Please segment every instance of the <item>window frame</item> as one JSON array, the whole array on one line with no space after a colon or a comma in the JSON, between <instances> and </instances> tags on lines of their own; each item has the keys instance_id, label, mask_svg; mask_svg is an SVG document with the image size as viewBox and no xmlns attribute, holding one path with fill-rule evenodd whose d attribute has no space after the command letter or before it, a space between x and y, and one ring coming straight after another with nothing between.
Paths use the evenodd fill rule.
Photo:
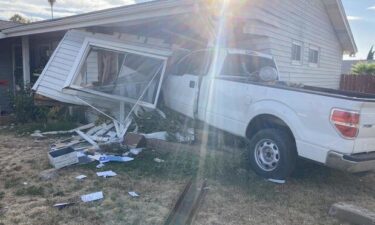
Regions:
<instances>
[{"instance_id":1,"label":"window frame","mask_svg":"<svg viewBox=\"0 0 375 225\"><path fill-rule=\"evenodd\" d=\"M320 57L321 51L320 53L320 48L314 45L309 45L308 55L308 59L307 60L310 67L318 67L320 64ZM310 51L316 51L317 53L317 62L315 63L316 62L311 62L310 59Z\"/></svg>"},{"instance_id":2,"label":"window frame","mask_svg":"<svg viewBox=\"0 0 375 225\"><path fill-rule=\"evenodd\" d=\"M157 102L160 94L162 82L164 78L167 64L168 56L171 52L160 49L152 49L134 44L130 43L120 42L112 40L107 40L96 38L86 37L78 54L63 88L64 89L71 89L99 96L133 104L138 104L142 106L154 109L156 108ZM85 89L80 86L74 84L75 79L79 75L89 53L92 47L101 48L107 50L127 53L131 53L144 56L158 59L163 61L163 65L161 70L161 74L156 95L153 103L146 102L142 101L137 101L136 99L108 94L98 91Z\"/></svg>"},{"instance_id":3,"label":"window frame","mask_svg":"<svg viewBox=\"0 0 375 225\"><path fill-rule=\"evenodd\" d=\"M186 74L197 76L204 76L208 74L210 66L211 66L212 62L211 58L212 56L212 50L210 49L203 49L199 50L193 51L180 58L172 68L170 74L176 76L182 76ZM202 68L199 69L203 70L203 69L206 71L201 71L201 73L200 74L182 73L184 74L176 73L175 74L175 69L183 62L186 60L191 60L191 57L197 54L202 54L200 53L204 53L206 54L205 57L208 57L208 61L205 62L208 63L205 67L205 69L201 64Z\"/></svg>"},{"instance_id":4,"label":"window frame","mask_svg":"<svg viewBox=\"0 0 375 225\"><path fill-rule=\"evenodd\" d=\"M304 45L302 41L292 40L291 53L291 64L294 65L303 65L304 51ZM292 57L294 57L294 53L293 50L294 46L299 46L300 48L300 60L296 60Z\"/></svg>"}]
</instances>

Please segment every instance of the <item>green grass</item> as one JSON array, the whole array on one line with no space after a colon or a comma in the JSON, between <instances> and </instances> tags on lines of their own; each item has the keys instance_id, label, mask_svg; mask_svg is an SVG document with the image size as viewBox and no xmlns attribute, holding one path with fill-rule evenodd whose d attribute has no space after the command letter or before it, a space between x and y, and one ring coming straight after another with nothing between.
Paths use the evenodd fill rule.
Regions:
<instances>
[{"instance_id":1,"label":"green grass","mask_svg":"<svg viewBox=\"0 0 375 225\"><path fill-rule=\"evenodd\" d=\"M17 186L20 185L21 181L20 183L21 178L16 177L12 177L10 178L6 180L5 179L4 186L5 189L9 189Z\"/></svg>"},{"instance_id":2,"label":"green grass","mask_svg":"<svg viewBox=\"0 0 375 225\"><path fill-rule=\"evenodd\" d=\"M27 187L21 188L15 191L15 195L22 196L43 196L44 194L44 188L40 186L31 186Z\"/></svg>"},{"instance_id":3,"label":"green grass","mask_svg":"<svg viewBox=\"0 0 375 225\"><path fill-rule=\"evenodd\" d=\"M144 150L140 155L135 157L135 160L130 162L122 163L115 162L107 163L103 170L112 170L117 172L115 173L131 173L131 176L136 179L142 179L145 177L172 178L178 178L190 176L195 176L198 170L198 156L194 154L178 152L174 153L160 153L156 151L148 150ZM81 167L91 171L96 169L97 161L89 164L80 166ZM166 161L162 163L158 163L154 161L154 158L160 158Z\"/></svg>"}]
</instances>

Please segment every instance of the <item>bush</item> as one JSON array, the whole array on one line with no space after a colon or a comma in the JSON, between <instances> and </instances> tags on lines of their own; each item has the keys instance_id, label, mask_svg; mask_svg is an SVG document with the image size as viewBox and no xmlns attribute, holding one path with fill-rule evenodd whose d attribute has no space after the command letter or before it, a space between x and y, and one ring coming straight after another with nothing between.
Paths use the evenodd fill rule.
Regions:
<instances>
[{"instance_id":1,"label":"bush","mask_svg":"<svg viewBox=\"0 0 375 225\"><path fill-rule=\"evenodd\" d=\"M375 63L366 63L362 62L364 63L359 63L353 66L352 71L353 74L358 75L370 75L375 76Z\"/></svg>"},{"instance_id":2,"label":"bush","mask_svg":"<svg viewBox=\"0 0 375 225\"><path fill-rule=\"evenodd\" d=\"M17 122L22 123L26 123L30 121L46 121L47 119L48 114L49 110L48 107L46 107L36 106L34 102L34 95L31 90L32 89L28 86L24 88L23 88L15 93L14 95L11 94L12 105L11 106L14 112L16 119Z\"/></svg>"}]
</instances>

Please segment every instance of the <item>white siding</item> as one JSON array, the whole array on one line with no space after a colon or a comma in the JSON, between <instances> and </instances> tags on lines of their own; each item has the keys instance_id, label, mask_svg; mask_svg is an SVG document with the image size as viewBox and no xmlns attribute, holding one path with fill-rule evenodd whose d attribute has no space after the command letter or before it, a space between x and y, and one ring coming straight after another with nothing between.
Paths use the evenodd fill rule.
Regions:
<instances>
[{"instance_id":1,"label":"white siding","mask_svg":"<svg viewBox=\"0 0 375 225\"><path fill-rule=\"evenodd\" d=\"M245 33L266 37L267 43L263 43L258 40L253 49L273 54L280 70L282 80L316 86L332 88L338 88L341 74L341 67L343 51L330 20L325 7L321 0L256 0L249 8L248 13L263 16L262 21L274 21L271 23L257 22L252 19L248 21L244 28ZM293 41L299 41L303 43L303 58L302 65L293 65L291 59L292 45ZM316 67L309 65L308 60L309 46L311 45L320 48L319 65Z\"/></svg>"},{"instance_id":2,"label":"white siding","mask_svg":"<svg viewBox=\"0 0 375 225\"><path fill-rule=\"evenodd\" d=\"M65 82L70 72L72 66L84 41L85 37L84 33L76 31L68 31L53 54L37 82L33 88L39 94L60 101L68 103L76 104L80 104L72 95L66 94L62 92Z\"/></svg>"}]
</instances>

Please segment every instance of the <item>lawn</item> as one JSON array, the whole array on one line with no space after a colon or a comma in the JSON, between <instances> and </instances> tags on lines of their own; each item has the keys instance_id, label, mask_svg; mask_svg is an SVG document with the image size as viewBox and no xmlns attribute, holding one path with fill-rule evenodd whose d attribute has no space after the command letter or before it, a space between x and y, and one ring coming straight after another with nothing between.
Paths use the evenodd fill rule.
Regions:
<instances>
[{"instance_id":1,"label":"lawn","mask_svg":"<svg viewBox=\"0 0 375 225\"><path fill-rule=\"evenodd\" d=\"M17 224L91 224L162 224L187 181L194 176L208 179L209 190L194 224L211 224L215 225L234 224L341 224L327 214L330 204L341 201L352 203L375 211L375 174L353 175L333 170L306 162L301 162L295 174L283 186L268 182L247 170L242 151L228 148L224 150L210 150L204 147L198 152L176 149L172 152L161 149L148 149L141 153L134 161L126 163L110 163L100 170L96 168L97 163L73 166L59 170L58 176L51 180L43 181L39 178L39 172L50 168L47 156L48 146L56 140L52 139L36 141L28 137L17 137L13 134L2 131L0 137L0 225ZM56 203L77 201L80 195L103 190L104 199L93 203L81 203L61 210L51 207ZM113 169L118 175L109 179L97 177L95 172ZM128 195L128 191L136 191L141 197L133 198ZM88 176L85 180L79 181L74 178L82 173ZM166 161L159 164L153 160L157 157Z\"/></svg>"}]
</instances>

